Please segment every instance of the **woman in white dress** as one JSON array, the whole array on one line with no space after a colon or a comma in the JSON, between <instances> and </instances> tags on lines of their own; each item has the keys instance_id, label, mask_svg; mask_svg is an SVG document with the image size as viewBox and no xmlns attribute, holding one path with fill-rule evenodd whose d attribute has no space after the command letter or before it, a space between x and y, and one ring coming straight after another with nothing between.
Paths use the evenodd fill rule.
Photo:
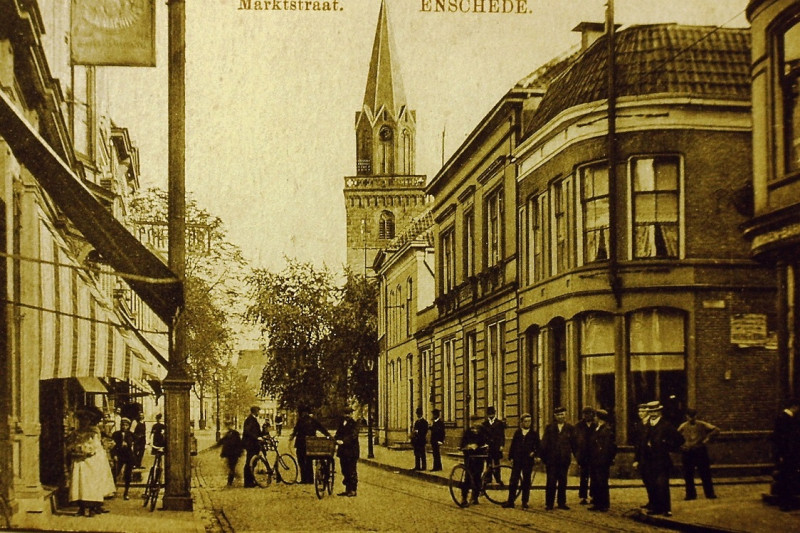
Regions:
<instances>
[{"instance_id":1,"label":"woman in white dress","mask_svg":"<svg viewBox=\"0 0 800 533\"><path fill-rule=\"evenodd\" d=\"M78 503L80 516L90 517L97 513L108 512L102 506L104 497L115 492L115 488L107 457L101 442L99 430L96 425L98 418L97 413L89 409L80 409L75 414L78 421L78 428L71 433L67 440L67 449L72 461L70 487L70 500Z\"/></svg>"}]
</instances>

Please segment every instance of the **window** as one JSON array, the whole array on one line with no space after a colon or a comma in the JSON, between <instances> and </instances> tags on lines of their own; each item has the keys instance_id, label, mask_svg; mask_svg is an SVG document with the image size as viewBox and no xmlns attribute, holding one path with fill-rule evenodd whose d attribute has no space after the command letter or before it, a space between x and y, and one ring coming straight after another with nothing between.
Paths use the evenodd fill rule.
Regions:
<instances>
[{"instance_id":1,"label":"window","mask_svg":"<svg viewBox=\"0 0 800 533\"><path fill-rule=\"evenodd\" d=\"M443 348L444 376L444 381L443 385L444 393L444 418L448 421L455 421L455 388L456 384L455 367L455 339L451 338L443 341L442 350Z\"/></svg>"},{"instance_id":2,"label":"window","mask_svg":"<svg viewBox=\"0 0 800 533\"><path fill-rule=\"evenodd\" d=\"M570 223L571 213L571 179L562 179L552 184L551 189L552 193L551 198L553 203L552 212L553 217L552 226L552 270L554 274L565 272L572 266L571 255Z\"/></svg>"},{"instance_id":3,"label":"window","mask_svg":"<svg viewBox=\"0 0 800 533\"><path fill-rule=\"evenodd\" d=\"M412 330L411 326L412 320L412 312L413 304L412 300L413 296L413 280L410 278L408 278L407 283L407 292L405 308L406 314L406 337L410 337Z\"/></svg>"},{"instance_id":4,"label":"window","mask_svg":"<svg viewBox=\"0 0 800 533\"><path fill-rule=\"evenodd\" d=\"M358 135L358 144L357 174L361 175L370 174L372 171L372 139L373 133L371 128L367 122L362 122L362 125L359 130Z\"/></svg>"},{"instance_id":5,"label":"window","mask_svg":"<svg viewBox=\"0 0 800 533\"><path fill-rule=\"evenodd\" d=\"M76 151L92 158L92 105L94 76L92 67L74 66L72 94L73 130L73 142Z\"/></svg>"},{"instance_id":6,"label":"window","mask_svg":"<svg viewBox=\"0 0 800 533\"><path fill-rule=\"evenodd\" d=\"M490 267L498 265L502 257L503 235L503 205L504 201L503 196L503 189L499 188L488 195L486 200L485 209L485 227L486 265Z\"/></svg>"},{"instance_id":7,"label":"window","mask_svg":"<svg viewBox=\"0 0 800 533\"><path fill-rule=\"evenodd\" d=\"M665 407L664 416L675 424L681 422L681 411L685 403L686 395L685 350L685 316L683 312L671 309L648 309L629 314L628 334L629 340L630 374L631 393L629 397L629 424L633 424L637 418L637 404L659 399Z\"/></svg>"},{"instance_id":8,"label":"window","mask_svg":"<svg viewBox=\"0 0 800 533\"><path fill-rule=\"evenodd\" d=\"M464 214L463 229L464 233L463 237L464 243L464 275L467 277L474 276L475 272L474 253L474 212L471 210Z\"/></svg>"},{"instance_id":9,"label":"window","mask_svg":"<svg viewBox=\"0 0 800 533\"><path fill-rule=\"evenodd\" d=\"M382 174L392 174L394 171L394 133L391 127L384 125L379 129L379 153L378 162Z\"/></svg>"},{"instance_id":10,"label":"window","mask_svg":"<svg viewBox=\"0 0 800 533\"><path fill-rule=\"evenodd\" d=\"M396 304L395 297L395 293L392 289L389 294L389 308L387 330L389 344L392 345L395 340L395 308Z\"/></svg>"},{"instance_id":11,"label":"window","mask_svg":"<svg viewBox=\"0 0 800 533\"><path fill-rule=\"evenodd\" d=\"M408 130L404 130L402 135L403 145L403 153L404 161L403 159L404 173L407 174L413 174L412 147L412 143L411 136Z\"/></svg>"},{"instance_id":12,"label":"window","mask_svg":"<svg viewBox=\"0 0 800 533\"><path fill-rule=\"evenodd\" d=\"M427 347L421 351L421 387L420 391L422 399L422 406L425 413L431 413L431 403L433 399L433 390L432 386L433 382L433 377L432 372L433 368L431 358L431 349Z\"/></svg>"},{"instance_id":13,"label":"window","mask_svg":"<svg viewBox=\"0 0 800 533\"><path fill-rule=\"evenodd\" d=\"M442 280L442 292L447 293L454 288L455 284L455 233L452 227L442 233L441 242L442 272L441 270Z\"/></svg>"},{"instance_id":14,"label":"window","mask_svg":"<svg viewBox=\"0 0 800 533\"><path fill-rule=\"evenodd\" d=\"M404 313L401 311L405 303L403 299L402 292L402 287L398 284L396 291L397 299L397 306L395 309L396 315L396 338L399 343L403 340L402 332L404 331L403 323Z\"/></svg>"},{"instance_id":15,"label":"window","mask_svg":"<svg viewBox=\"0 0 800 533\"><path fill-rule=\"evenodd\" d=\"M488 326L487 333L487 406L495 406L499 418L503 417L505 369L505 339L504 322L498 322Z\"/></svg>"},{"instance_id":16,"label":"window","mask_svg":"<svg viewBox=\"0 0 800 533\"><path fill-rule=\"evenodd\" d=\"M380 216L379 225L379 239L393 239L395 236L395 219L394 214L388 211L383 211Z\"/></svg>"},{"instance_id":17,"label":"window","mask_svg":"<svg viewBox=\"0 0 800 533\"><path fill-rule=\"evenodd\" d=\"M465 359L469 365L468 369L469 373L468 386L468 404L469 414L478 414L478 367L476 347L476 332L471 332L466 335L465 340Z\"/></svg>"},{"instance_id":18,"label":"window","mask_svg":"<svg viewBox=\"0 0 800 533\"><path fill-rule=\"evenodd\" d=\"M610 410L614 406L615 380L615 340L614 319L613 315L604 313L589 313L582 316L579 322L580 333L579 342L581 373L581 395L582 405L587 405L604 408Z\"/></svg>"},{"instance_id":19,"label":"window","mask_svg":"<svg viewBox=\"0 0 800 533\"><path fill-rule=\"evenodd\" d=\"M546 266L545 255L545 244L544 242L546 222L546 193L532 198L528 202L528 225L529 223L528 236L529 241L527 247L529 256L528 261L528 282L533 283L544 279Z\"/></svg>"},{"instance_id":20,"label":"window","mask_svg":"<svg viewBox=\"0 0 800 533\"><path fill-rule=\"evenodd\" d=\"M580 169L580 188L582 211L583 263L590 263L608 260L609 229L610 225L609 210L609 204L608 169L607 165L596 165L588 167Z\"/></svg>"},{"instance_id":21,"label":"window","mask_svg":"<svg viewBox=\"0 0 800 533\"><path fill-rule=\"evenodd\" d=\"M663 157L659 158L645 158L633 160L632 173L632 196L633 246L634 258L669 258L678 257L679 247L679 162L677 157Z\"/></svg>"},{"instance_id":22,"label":"window","mask_svg":"<svg viewBox=\"0 0 800 533\"><path fill-rule=\"evenodd\" d=\"M780 37L780 68L779 72L783 99L783 115L786 170L790 172L800 170L800 21L796 20Z\"/></svg>"}]
</instances>

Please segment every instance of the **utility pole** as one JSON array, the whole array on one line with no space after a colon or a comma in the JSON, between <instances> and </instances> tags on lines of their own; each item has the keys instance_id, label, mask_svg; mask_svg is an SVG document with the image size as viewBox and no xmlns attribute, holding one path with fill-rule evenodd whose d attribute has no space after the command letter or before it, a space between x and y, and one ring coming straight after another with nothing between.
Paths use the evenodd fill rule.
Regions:
<instances>
[{"instance_id":1,"label":"utility pole","mask_svg":"<svg viewBox=\"0 0 800 533\"><path fill-rule=\"evenodd\" d=\"M185 0L168 0L168 215L168 259L169 267L181 281L185 281ZM169 370L162 384L165 394L165 415L167 443L165 457L165 489L162 507L166 510L192 510L193 503L190 491L191 483L191 467L189 429L189 392L193 382L187 374L185 355L185 320L183 310L184 302L169 327Z\"/></svg>"}]
</instances>

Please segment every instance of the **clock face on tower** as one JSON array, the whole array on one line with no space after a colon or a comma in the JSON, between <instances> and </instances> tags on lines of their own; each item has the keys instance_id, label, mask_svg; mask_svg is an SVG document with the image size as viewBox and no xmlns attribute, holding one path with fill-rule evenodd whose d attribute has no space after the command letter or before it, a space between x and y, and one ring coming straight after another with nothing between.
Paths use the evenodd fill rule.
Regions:
<instances>
[{"instance_id":1,"label":"clock face on tower","mask_svg":"<svg viewBox=\"0 0 800 533\"><path fill-rule=\"evenodd\" d=\"M391 141L393 136L393 133L391 128L387 126L384 126L380 129L379 136L382 141Z\"/></svg>"}]
</instances>

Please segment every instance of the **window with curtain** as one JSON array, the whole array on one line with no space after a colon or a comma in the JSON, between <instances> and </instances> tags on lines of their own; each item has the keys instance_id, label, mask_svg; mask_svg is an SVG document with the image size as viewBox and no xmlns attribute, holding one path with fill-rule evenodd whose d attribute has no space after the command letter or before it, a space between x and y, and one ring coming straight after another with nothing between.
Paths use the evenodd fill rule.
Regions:
<instances>
[{"instance_id":1,"label":"window with curtain","mask_svg":"<svg viewBox=\"0 0 800 533\"><path fill-rule=\"evenodd\" d=\"M553 204L552 247L551 251L552 255L553 273L556 274L566 272L571 266L571 241L569 232L571 213L571 179L562 179L551 184L551 196Z\"/></svg>"},{"instance_id":2,"label":"window with curtain","mask_svg":"<svg viewBox=\"0 0 800 533\"><path fill-rule=\"evenodd\" d=\"M614 319L613 315L605 313L587 313L579 319L579 345L581 376L581 401L583 406L603 407L608 410L614 407L615 377L615 363L614 352L615 340Z\"/></svg>"},{"instance_id":3,"label":"window with curtain","mask_svg":"<svg viewBox=\"0 0 800 533\"><path fill-rule=\"evenodd\" d=\"M783 99L783 108L784 114L783 119L786 167L789 172L800 170L800 22L796 16L794 22L781 34L779 47L780 55L780 80Z\"/></svg>"},{"instance_id":4,"label":"window with curtain","mask_svg":"<svg viewBox=\"0 0 800 533\"><path fill-rule=\"evenodd\" d=\"M455 233L453 227L442 233L441 240L441 248L442 266L441 270L442 280L442 292L446 293L455 287Z\"/></svg>"},{"instance_id":5,"label":"window with curtain","mask_svg":"<svg viewBox=\"0 0 800 533\"><path fill-rule=\"evenodd\" d=\"M634 258L671 258L678 257L679 249L679 202L680 198L679 161L678 157L658 157L633 159L632 172L632 196L633 242Z\"/></svg>"},{"instance_id":6,"label":"window with curtain","mask_svg":"<svg viewBox=\"0 0 800 533\"><path fill-rule=\"evenodd\" d=\"M486 265L490 267L498 265L502 257L503 223L503 205L504 201L502 188L498 188L487 195L485 205L485 229Z\"/></svg>"},{"instance_id":7,"label":"window with curtain","mask_svg":"<svg viewBox=\"0 0 800 533\"><path fill-rule=\"evenodd\" d=\"M608 171L607 164L600 164L580 168L580 191L582 211L583 263L590 263L607 260L610 233Z\"/></svg>"},{"instance_id":8,"label":"window with curtain","mask_svg":"<svg viewBox=\"0 0 800 533\"><path fill-rule=\"evenodd\" d=\"M630 314L628 318L628 333L630 366L629 423L635 423L638 404L658 400L665 406L664 416L674 422L681 422L680 411L685 404L687 379L685 365L686 346L685 341L685 313L679 310L658 308L642 310Z\"/></svg>"}]
</instances>

